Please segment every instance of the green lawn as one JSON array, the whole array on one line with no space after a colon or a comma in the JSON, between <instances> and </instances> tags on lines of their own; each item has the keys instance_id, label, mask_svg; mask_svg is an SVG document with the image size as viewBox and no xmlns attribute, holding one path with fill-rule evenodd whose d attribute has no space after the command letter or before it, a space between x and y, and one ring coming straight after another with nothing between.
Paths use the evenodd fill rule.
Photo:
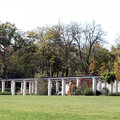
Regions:
<instances>
[{"instance_id":1,"label":"green lawn","mask_svg":"<svg viewBox=\"0 0 120 120\"><path fill-rule=\"evenodd\" d=\"M0 120L120 120L120 97L99 96L98 97L96 96L64 96L65 97L59 96L13 96L0 96Z\"/></svg>"}]
</instances>

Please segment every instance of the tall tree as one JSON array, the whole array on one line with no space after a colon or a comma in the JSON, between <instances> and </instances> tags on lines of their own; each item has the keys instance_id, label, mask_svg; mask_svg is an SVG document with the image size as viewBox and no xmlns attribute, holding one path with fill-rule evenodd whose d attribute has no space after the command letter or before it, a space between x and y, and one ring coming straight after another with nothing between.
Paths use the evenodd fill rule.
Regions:
<instances>
[{"instance_id":1,"label":"tall tree","mask_svg":"<svg viewBox=\"0 0 120 120\"><path fill-rule=\"evenodd\" d=\"M12 49L12 45L16 37L17 29L15 25L8 22L4 23L0 23L0 37L1 35L0 39L1 37L0 42L0 54L2 59L3 65L4 63L4 68L3 77L6 78L8 77L8 67L11 54Z\"/></svg>"},{"instance_id":2,"label":"tall tree","mask_svg":"<svg viewBox=\"0 0 120 120\"><path fill-rule=\"evenodd\" d=\"M86 24L85 26L80 25L75 23L74 25L73 23L71 27L72 31L72 37L74 41L74 43L78 48L79 54L79 58L82 68L86 75L87 74L89 73L90 59L93 47L96 43L102 43L103 41L102 37L105 35L105 34L102 29L100 25L95 25L95 23L90 24Z\"/></svg>"}]
</instances>

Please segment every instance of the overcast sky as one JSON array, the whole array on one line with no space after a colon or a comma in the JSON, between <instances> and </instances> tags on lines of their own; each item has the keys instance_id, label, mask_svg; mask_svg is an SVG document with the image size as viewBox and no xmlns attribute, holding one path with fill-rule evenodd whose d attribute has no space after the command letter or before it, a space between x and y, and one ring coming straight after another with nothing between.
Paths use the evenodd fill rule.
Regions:
<instances>
[{"instance_id":1,"label":"overcast sky","mask_svg":"<svg viewBox=\"0 0 120 120\"><path fill-rule=\"evenodd\" d=\"M0 22L4 22L8 21L12 23L15 23L17 27L18 28L24 31L34 29L39 26L49 25L58 24L59 20L63 23L68 24L66 23L77 22L75 21L82 23L96 21L97 24L101 24L104 31L107 32L106 40L108 41L109 45L115 43L116 33L120 33L120 0L0 0Z\"/></svg>"}]
</instances>

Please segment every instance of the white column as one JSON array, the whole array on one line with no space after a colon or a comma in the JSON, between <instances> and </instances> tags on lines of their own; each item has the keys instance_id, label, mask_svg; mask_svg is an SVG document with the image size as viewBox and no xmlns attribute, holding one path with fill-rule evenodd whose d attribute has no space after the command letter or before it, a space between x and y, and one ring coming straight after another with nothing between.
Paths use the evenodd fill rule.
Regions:
<instances>
[{"instance_id":1,"label":"white column","mask_svg":"<svg viewBox=\"0 0 120 120\"><path fill-rule=\"evenodd\" d=\"M96 80L94 76L92 79L92 89L95 96L96 94Z\"/></svg>"},{"instance_id":2,"label":"white column","mask_svg":"<svg viewBox=\"0 0 120 120\"><path fill-rule=\"evenodd\" d=\"M35 80L35 94L37 94L37 88L38 84L37 80Z\"/></svg>"},{"instance_id":3,"label":"white column","mask_svg":"<svg viewBox=\"0 0 120 120\"><path fill-rule=\"evenodd\" d=\"M80 79L78 77L77 79L77 87L79 87L80 83Z\"/></svg>"},{"instance_id":4,"label":"white column","mask_svg":"<svg viewBox=\"0 0 120 120\"><path fill-rule=\"evenodd\" d=\"M56 81L56 93L60 92L59 91L59 83L60 82Z\"/></svg>"},{"instance_id":5,"label":"white column","mask_svg":"<svg viewBox=\"0 0 120 120\"><path fill-rule=\"evenodd\" d=\"M33 93L32 92L32 84L33 83L29 82L29 94Z\"/></svg>"},{"instance_id":6,"label":"white column","mask_svg":"<svg viewBox=\"0 0 120 120\"><path fill-rule=\"evenodd\" d=\"M2 81L2 92L6 91L5 90L5 81Z\"/></svg>"},{"instance_id":7,"label":"white column","mask_svg":"<svg viewBox=\"0 0 120 120\"><path fill-rule=\"evenodd\" d=\"M48 96L52 95L51 94L51 83L52 83L50 79L48 79Z\"/></svg>"},{"instance_id":8,"label":"white column","mask_svg":"<svg viewBox=\"0 0 120 120\"><path fill-rule=\"evenodd\" d=\"M106 87L110 92L111 90L111 85L107 83L107 87Z\"/></svg>"},{"instance_id":9,"label":"white column","mask_svg":"<svg viewBox=\"0 0 120 120\"><path fill-rule=\"evenodd\" d=\"M113 93L113 83L111 83L111 93Z\"/></svg>"},{"instance_id":10,"label":"white column","mask_svg":"<svg viewBox=\"0 0 120 120\"><path fill-rule=\"evenodd\" d=\"M34 82L32 82L32 94L34 94L34 89L35 91L34 86Z\"/></svg>"},{"instance_id":11,"label":"white column","mask_svg":"<svg viewBox=\"0 0 120 120\"><path fill-rule=\"evenodd\" d=\"M115 83L116 83L115 89L116 87L116 91L114 92L118 92L118 81L116 79Z\"/></svg>"},{"instance_id":12,"label":"white column","mask_svg":"<svg viewBox=\"0 0 120 120\"><path fill-rule=\"evenodd\" d=\"M24 86L23 91L23 95L26 95L26 86L27 84L26 83L28 82L24 81L23 80Z\"/></svg>"},{"instance_id":13,"label":"white column","mask_svg":"<svg viewBox=\"0 0 120 120\"><path fill-rule=\"evenodd\" d=\"M21 93L23 93L23 88L24 90L23 86L23 82L21 82Z\"/></svg>"},{"instance_id":14,"label":"white column","mask_svg":"<svg viewBox=\"0 0 120 120\"><path fill-rule=\"evenodd\" d=\"M66 83L64 79L62 79L62 96L64 96L66 92L65 91L66 89L65 88L66 84L65 86Z\"/></svg>"},{"instance_id":15,"label":"white column","mask_svg":"<svg viewBox=\"0 0 120 120\"><path fill-rule=\"evenodd\" d=\"M11 80L11 94L13 90L12 87L13 89L13 84Z\"/></svg>"},{"instance_id":16,"label":"white column","mask_svg":"<svg viewBox=\"0 0 120 120\"><path fill-rule=\"evenodd\" d=\"M120 82L118 80L118 92L120 92Z\"/></svg>"},{"instance_id":17,"label":"white column","mask_svg":"<svg viewBox=\"0 0 120 120\"><path fill-rule=\"evenodd\" d=\"M102 87L102 81L100 79L98 82L99 87L98 85L98 91L100 91L101 93Z\"/></svg>"},{"instance_id":18,"label":"white column","mask_svg":"<svg viewBox=\"0 0 120 120\"><path fill-rule=\"evenodd\" d=\"M15 95L15 81L12 81L12 95Z\"/></svg>"},{"instance_id":19,"label":"white column","mask_svg":"<svg viewBox=\"0 0 120 120\"><path fill-rule=\"evenodd\" d=\"M107 88L107 83L105 82L104 84L104 88Z\"/></svg>"},{"instance_id":20,"label":"white column","mask_svg":"<svg viewBox=\"0 0 120 120\"><path fill-rule=\"evenodd\" d=\"M69 87L69 82L66 82L65 89L65 94L67 94L69 90L70 86Z\"/></svg>"}]
</instances>

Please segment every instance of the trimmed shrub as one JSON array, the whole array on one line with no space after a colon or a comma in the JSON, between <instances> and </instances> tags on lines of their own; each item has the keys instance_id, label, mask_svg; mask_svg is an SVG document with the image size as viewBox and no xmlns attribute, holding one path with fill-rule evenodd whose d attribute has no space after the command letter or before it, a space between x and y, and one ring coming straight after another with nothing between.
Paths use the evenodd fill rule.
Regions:
<instances>
[{"instance_id":1,"label":"trimmed shrub","mask_svg":"<svg viewBox=\"0 0 120 120\"><path fill-rule=\"evenodd\" d=\"M109 93L111 94L107 94L107 96L120 96L120 93Z\"/></svg>"},{"instance_id":2,"label":"trimmed shrub","mask_svg":"<svg viewBox=\"0 0 120 120\"><path fill-rule=\"evenodd\" d=\"M102 91L102 95L108 95L109 93L109 89L105 87L104 87Z\"/></svg>"},{"instance_id":3,"label":"trimmed shrub","mask_svg":"<svg viewBox=\"0 0 120 120\"><path fill-rule=\"evenodd\" d=\"M5 91L10 92L11 92L11 88L5 88Z\"/></svg>"},{"instance_id":4,"label":"trimmed shrub","mask_svg":"<svg viewBox=\"0 0 120 120\"><path fill-rule=\"evenodd\" d=\"M5 91L10 92L11 92L11 88L5 88ZM0 88L0 91L2 91L2 88Z\"/></svg>"},{"instance_id":5,"label":"trimmed shrub","mask_svg":"<svg viewBox=\"0 0 120 120\"><path fill-rule=\"evenodd\" d=\"M12 95L10 92L6 91L4 92L0 92L0 95Z\"/></svg>"},{"instance_id":6,"label":"trimmed shrub","mask_svg":"<svg viewBox=\"0 0 120 120\"><path fill-rule=\"evenodd\" d=\"M69 92L70 95L85 95L90 96L88 95L93 95L93 93L92 89L87 87L88 86L81 86L77 87L74 85L73 84ZM99 94L100 94L100 93L99 92Z\"/></svg>"},{"instance_id":7,"label":"trimmed shrub","mask_svg":"<svg viewBox=\"0 0 120 120\"><path fill-rule=\"evenodd\" d=\"M90 95L94 95L92 89L87 87L85 89L84 87L83 95L90 96Z\"/></svg>"}]
</instances>

